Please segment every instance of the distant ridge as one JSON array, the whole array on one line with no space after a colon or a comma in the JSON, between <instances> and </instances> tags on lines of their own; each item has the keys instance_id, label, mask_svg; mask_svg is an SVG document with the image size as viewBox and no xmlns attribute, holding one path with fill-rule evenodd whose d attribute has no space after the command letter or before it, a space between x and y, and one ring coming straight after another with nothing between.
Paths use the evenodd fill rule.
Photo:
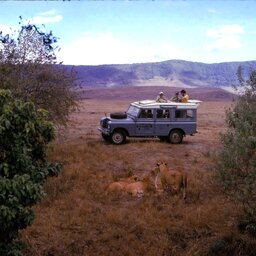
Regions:
<instances>
[{"instance_id":1,"label":"distant ridge","mask_svg":"<svg viewBox=\"0 0 256 256\"><path fill-rule=\"evenodd\" d=\"M67 70L73 68L77 75L77 76L83 87L109 87L132 86L161 86L184 87L228 87L238 84L237 76L236 74L239 66L242 66L246 78L251 71L256 69L256 61L234 62L229 62L209 64L179 60L169 60L167 61L152 63L109 65L87 66L89 65L79 66L72 66L66 65Z\"/></svg>"}]
</instances>

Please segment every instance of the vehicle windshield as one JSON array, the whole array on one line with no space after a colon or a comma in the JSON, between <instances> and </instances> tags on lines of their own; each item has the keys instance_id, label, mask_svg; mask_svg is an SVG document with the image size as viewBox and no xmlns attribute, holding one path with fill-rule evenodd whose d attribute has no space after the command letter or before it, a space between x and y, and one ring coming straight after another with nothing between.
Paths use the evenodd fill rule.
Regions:
<instances>
[{"instance_id":1,"label":"vehicle windshield","mask_svg":"<svg viewBox=\"0 0 256 256\"><path fill-rule=\"evenodd\" d=\"M140 109L134 106L130 105L127 111L127 115L134 117L137 117L140 110Z\"/></svg>"}]
</instances>

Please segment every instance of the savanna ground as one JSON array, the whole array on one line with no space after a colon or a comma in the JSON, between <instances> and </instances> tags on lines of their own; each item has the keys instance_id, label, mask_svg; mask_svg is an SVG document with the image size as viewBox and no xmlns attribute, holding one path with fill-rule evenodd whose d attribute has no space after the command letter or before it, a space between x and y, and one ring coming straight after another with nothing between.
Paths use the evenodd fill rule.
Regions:
<instances>
[{"instance_id":1,"label":"savanna ground","mask_svg":"<svg viewBox=\"0 0 256 256\"><path fill-rule=\"evenodd\" d=\"M50 179L45 187L46 195L43 201L34 208L36 217L33 225L22 233L23 240L29 243L28 255L42 256L87 255L196 255L233 255L232 251L233 241L242 241L234 246L240 253L236 255L243 255L242 249L245 234L240 234L237 228L236 217L240 209L230 202L217 185L214 178L214 157L220 146L219 134L225 130L225 109L231 105L231 101L204 101L198 109L198 135L185 137L183 144L175 145L161 142L157 139L133 139L129 138L126 144L119 146L112 145L103 141L97 129L99 125L99 120L105 113L126 110L130 100L118 99L110 100L87 99L80 102L80 111L73 115L71 124L67 129L64 135L52 146L51 160L64 163L64 169L59 177ZM153 192L148 194L142 198L135 198L125 194L106 194L105 187L111 182L134 174L141 176L153 169L158 160L165 160L173 169L184 170L188 172L188 188L187 199L183 200L181 195L157 194Z\"/></svg>"}]
</instances>

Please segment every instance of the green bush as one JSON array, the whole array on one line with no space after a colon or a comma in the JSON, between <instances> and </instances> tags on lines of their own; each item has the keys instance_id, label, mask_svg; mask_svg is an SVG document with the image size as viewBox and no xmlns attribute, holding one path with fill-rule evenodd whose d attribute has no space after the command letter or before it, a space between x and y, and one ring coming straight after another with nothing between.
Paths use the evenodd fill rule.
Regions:
<instances>
[{"instance_id":1,"label":"green bush","mask_svg":"<svg viewBox=\"0 0 256 256\"><path fill-rule=\"evenodd\" d=\"M25 228L32 223L34 216L31 206L39 202L44 195L43 184L49 176L57 176L61 169L61 165L50 163L46 160L46 150L47 144L55 138L54 128L52 124L46 120L46 111L36 109L33 103L25 103L21 101L13 99L9 90L0 90L0 255L21 255L21 248L18 238L19 234L19 230Z\"/></svg>"},{"instance_id":2,"label":"green bush","mask_svg":"<svg viewBox=\"0 0 256 256\"><path fill-rule=\"evenodd\" d=\"M240 79L243 91L234 106L226 112L226 117L228 128L226 133L222 135L221 140L223 147L218 157L217 172L217 176L220 183L224 188L226 193L240 205L242 205L246 216L249 218L255 219L256 209L256 71L253 71L247 81Z\"/></svg>"}]
</instances>

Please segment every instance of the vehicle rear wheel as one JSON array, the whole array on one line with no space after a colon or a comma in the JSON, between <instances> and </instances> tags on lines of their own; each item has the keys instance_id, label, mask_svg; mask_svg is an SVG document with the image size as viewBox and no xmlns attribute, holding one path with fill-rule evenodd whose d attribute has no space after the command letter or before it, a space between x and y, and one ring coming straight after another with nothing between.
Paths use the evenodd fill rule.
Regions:
<instances>
[{"instance_id":1,"label":"vehicle rear wheel","mask_svg":"<svg viewBox=\"0 0 256 256\"><path fill-rule=\"evenodd\" d=\"M180 144L182 142L183 138L184 135L182 131L178 130L174 130L170 132L168 139L169 142L173 144Z\"/></svg>"},{"instance_id":2,"label":"vehicle rear wheel","mask_svg":"<svg viewBox=\"0 0 256 256\"><path fill-rule=\"evenodd\" d=\"M116 130L118 131L114 131L111 136L111 140L113 144L119 145L125 143L126 139L126 135L124 131L120 130Z\"/></svg>"},{"instance_id":3,"label":"vehicle rear wheel","mask_svg":"<svg viewBox=\"0 0 256 256\"><path fill-rule=\"evenodd\" d=\"M102 133L102 137L105 141L109 142L111 140L110 136Z\"/></svg>"}]
</instances>

